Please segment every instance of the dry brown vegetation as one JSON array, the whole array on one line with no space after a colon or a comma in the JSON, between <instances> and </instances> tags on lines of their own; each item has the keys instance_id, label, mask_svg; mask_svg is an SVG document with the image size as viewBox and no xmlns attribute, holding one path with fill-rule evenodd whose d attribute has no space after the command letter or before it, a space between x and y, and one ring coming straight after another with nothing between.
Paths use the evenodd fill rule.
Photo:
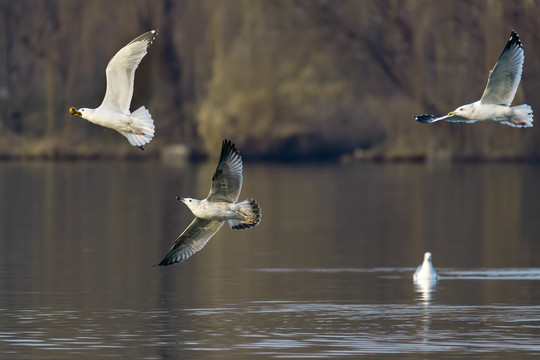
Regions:
<instances>
[{"instance_id":1,"label":"dry brown vegetation","mask_svg":"<svg viewBox=\"0 0 540 360\"><path fill-rule=\"evenodd\" d=\"M530 129L516 129L497 124L418 124L412 116L426 112L440 114L480 98L488 76L513 28L520 34L526 53L522 84L513 104L529 103L540 117L539 89L540 85L540 13L538 1L464 1L230 0L168 0L16 1L0 0L0 157L49 157L150 156L169 143L183 142L201 151L218 152L222 137L231 137L247 156L265 158L297 158L335 156L361 147L367 157L394 159L437 157L440 153L463 159L537 159L540 155L537 126ZM118 134L68 116L69 106L98 107L105 90L104 70L110 57L122 46L141 33L157 27L161 32L137 71L132 109L146 104L156 122L156 137L142 154Z\"/></svg>"}]
</instances>

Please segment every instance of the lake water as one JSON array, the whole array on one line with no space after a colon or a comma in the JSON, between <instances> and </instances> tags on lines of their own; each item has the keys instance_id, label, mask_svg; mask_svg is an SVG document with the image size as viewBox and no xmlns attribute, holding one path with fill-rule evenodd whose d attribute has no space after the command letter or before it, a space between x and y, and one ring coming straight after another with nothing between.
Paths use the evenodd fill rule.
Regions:
<instances>
[{"instance_id":1,"label":"lake water","mask_svg":"<svg viewBox=\"0 0 540 360\"><path fill-rule=\"evenodd\" d=\"M508 164L381 164L377 163L300 165L245 164L242 198L253 197L261 204L263 215L260 227L236 232L225 225L201 252L181 264L154 268L193 217L186 206L175 200L175 196L206 197L214 163L173 167L154 162L102 162L20 163L4 162L0 164L0 359L94 359L98 358L169 359L359 359L536 359L540 357L540 166ZM437 284L413 284L412 273L428 250L441 277Z\"/></svg>"}]
</instances>

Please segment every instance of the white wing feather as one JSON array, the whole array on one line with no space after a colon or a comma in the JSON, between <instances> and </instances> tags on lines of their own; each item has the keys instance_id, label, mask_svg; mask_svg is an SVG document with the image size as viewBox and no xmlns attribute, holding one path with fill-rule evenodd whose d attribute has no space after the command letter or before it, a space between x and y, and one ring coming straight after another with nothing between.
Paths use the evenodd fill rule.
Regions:
<instances>
[{"instance_id":1,"label":"white wing feather","mask_svg":"<svg viewBox=\"0 0 540 360\"><path fill-rule=\"evenodd\" d=\"M480 101L483 104L494 104L510 106L516 93L521 78L524 59L524 51L518 35L513 30L510 37L499 59L494 67L490 72L488 82L485 90Z\"/></svg>"},{"instance_id":2,"label":"white wing feather","mask_svg":"<svg viewBox=\"0 0 540 360\"><path fill-rule=\"evenodd\" d=\"M178 262L182 262L203 248L214 234L220 229L224 222L215 220L207 220L196 217L186 229L177 239L170 250L158 265L164 266L173 264Z\"/></svg>"},{"instance_id":3,"label":"white wing feather","mask_svg":"<svg viewBox=\"0 0 540 360\"><path fill-rule=\"evenodd\" d=\"M117 52L109 62L106 70L107 86L106 93L101 106L113 109L124 114L128 114L133 92L135 71L144 56L146 55L148 46L152 43L157 34L157 30L152 30L136 38Z\"/></svg>"},{"instance_id":4,"label":"white wing feather","mask_svg":"<svg viewBox=\"0 0 540 360\"><path fill-rule=\"evenodd\" d=\"M220 158L215 172L212 179L212 184L207 199L210 201L219 201L236 202L241 191L242 183L242 159L240 154L233 143L229 140L223 140Z\"/></svg>"},{"instance_id":5,"label":"white wing feather","mask_svg":"<svg viewBox=\"0 0 540 360\"><path fill-rule=\"evenodd\" d=\"M424 115L419 115L414 117L415 120L419 122L426 123L431 123L436 122L442 120L449 122L458 122L473 123L477 121L478 120L473 120L465 118L460 116L454 115L451 116L447 115L439 117L437 117L433 115L427 114L422 114Z\"/></svg>"}]
</instances>

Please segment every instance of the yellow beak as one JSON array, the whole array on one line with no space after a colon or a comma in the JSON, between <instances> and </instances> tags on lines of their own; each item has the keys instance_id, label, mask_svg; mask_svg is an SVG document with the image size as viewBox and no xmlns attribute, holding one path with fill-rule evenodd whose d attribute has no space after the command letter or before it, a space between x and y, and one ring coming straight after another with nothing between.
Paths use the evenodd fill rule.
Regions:
<instances>
[{"instance_id":1,"label":"yellow beak","mask_svg":"<svg viewBox=\"0 0 540 360\"><path fill-rule=\"evenodd\" d=\"M70 116L76 116L74 115L82 116L82 114L78 111L77 110L75 107L71 107L69 110Z\"/></svg>"},{"instance_id":2,"label":"yellow beak","mask_svg":"<svg viewBox=\"0 0 540 360\"><path fill-rule=\"evenodd\" d=\"M448 116L454 116L455 115L454 112L450 112L449 111Z\"/></svg>"}]
</instances>

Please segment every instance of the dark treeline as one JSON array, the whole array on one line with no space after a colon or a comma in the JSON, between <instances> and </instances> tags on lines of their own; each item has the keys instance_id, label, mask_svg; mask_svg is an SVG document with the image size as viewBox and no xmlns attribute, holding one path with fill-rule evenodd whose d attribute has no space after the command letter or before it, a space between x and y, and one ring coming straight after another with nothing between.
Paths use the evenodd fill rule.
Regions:
<instances>
[{"instance_id":1,"label":"dark treeline","mask_svg":"<svg viewBox=\"0 0 540 360\"><path fill-rule=\"evenodd\" d=\"M517 129L497 124L418 124L412 115L426 113L442 114L480 98L490 72L513 29L519 33L525 49L523 80L513 104L529 103L540 118L540 16L539 1L437 1L195 0L98 0L84 1L62 0L0 1L0 155L50 157L87 156L150 156L171 143L185 143L202 152L219 153L221 138L230 137L250 157L275 158L333 156L363 148L365 155L391 159L445 156L467 159L536 159L540 156L539 123L531 129ZM105 92L105 66L114 53L142 32L159 27L160 34L137 70L132 110L144 104L151 112L156 124L156 136L143 153L129 145L119 134L68 116L69 106L98 107Z\"/></svg>"}]
</instances>

